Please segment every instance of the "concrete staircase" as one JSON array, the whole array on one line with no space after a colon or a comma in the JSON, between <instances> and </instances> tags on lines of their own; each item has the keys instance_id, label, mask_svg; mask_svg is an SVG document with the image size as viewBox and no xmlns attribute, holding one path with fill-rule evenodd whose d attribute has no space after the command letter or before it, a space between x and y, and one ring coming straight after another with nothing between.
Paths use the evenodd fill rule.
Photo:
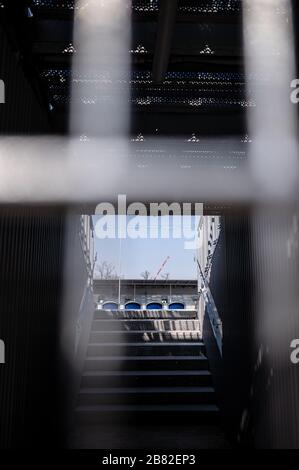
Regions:
<instances>
[{"instance_id":1,"label":"concrete staircase","mask_svg":"<svg viewBox=\"0 0 299 470\"><path fill-rule=\"evenodd\" d=\"M181 423L214 424L218 417L218 413L209 365L195 312L177 311L123 311L111 312L95 311L76 410L76 418L79 423L99 424L119 422L148 423L163 419L168 423Z\"/></svg>"}]
</instances>

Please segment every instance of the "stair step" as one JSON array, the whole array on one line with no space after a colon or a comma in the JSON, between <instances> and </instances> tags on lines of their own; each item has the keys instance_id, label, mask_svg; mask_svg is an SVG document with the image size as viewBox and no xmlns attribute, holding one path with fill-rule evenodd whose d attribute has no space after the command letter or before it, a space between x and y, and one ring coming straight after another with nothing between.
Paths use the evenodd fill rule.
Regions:
<instances>
[{"instance_id":1,"label":"stair step","mask_svg":"<svg viewBox=\"0 0 299 470\"><path fill-rule=\"evenodd\" d=\"M156 387L138 388L85 388L81 389L78 399L78 405L130 404L156 404L160 405L165 404L211 404L215 403L215 392L213 387Z\"/></svg>"},{"instance_id":2,"label":"stair step","mask_svg":"<svg viewBox=\"0 0 299 470\"><path fill-rule=\"evenodd\" d=\"M180 387L187 386L211 386L212 384L210 371L206 370L188 371L189 370L179 371L175 370L137 371L91 371L85 371L82 376L81 388L100 387L110 388L119 387L152 387L157 386L161 387L166 386Z\"/></svg>"},{"instance_id":3,"label":"stair step","mask_svg":"<svg viewBox=\"0 0 299 470\"><path fill-rule=\"evenodd\" d=\"M219 411L215 403L216 399L211 376L196 311L95 311L81 384L75 418L81 423L108 423L112 422L153 423L212 423L219 419Z\"/></svg>"},{"instance_id":4,"label":"stair step","mask_svg":"<svg viewBox=\"0 0 299 470\"><path fill-rule=\"evenodd\" d=\"M177 319L179 320L165 319L159 319L155 320L151 319L115 319L104 319L94 320L92 326L92 331L99 331L103 332L108 331L174 331L200 331L200 324L199 320Z\"/></svg>"},{"instance_id":5,"label":"stair step","mask_svg":"<svg viewBox=\"0 0 299 470\"><path fill-rule=\"evenodd\" d=\"M121 356L101 357L103 356L88 357L85 362L85 370L166 370L164 369L173 370L207 370L209 365L206 356L202 355L200 356Z\"/></svg>"},{"instance_id":6,"label":"stair step","mask_svg":"<svg viewBox=\"0 0 299 470\"><path fill-rule=\"evenodd\" d=\"M148 343L144 342L140 343L137 342L133 343L117 343L90 343L88 347L88 356L123 356L121 355L130 356L141 356L166 355L170 356L183 355L196 355L198 356L205 352L204 344L201 342L184 342L176 343L172 342Z\"/></svg>"},{"instance_id":7,"label":"stair step","mask_svg":"<svg viewBox=\"0 0 299 470\"><path fill-rule=\"evenodd\" d=\"M134 311L126 310L120 310L110 311L100 310L96 310L94 316L94 320L107 319L197 319L198 314L197 311L189 311L179 310L175 311L167 310L138 310Z\"/></svg>"},{"instance_id":8,"label":"stair step","mask_svg":"<svg viewBox=\"0 0 299 470\"><path fill-rule=\"evenodd\" d=\"M189 405L101 405L97 405L79 406L76 410L76 417L79 422L97 423L102 422L118 422L122 421L131 422L144 422L144 420L154 422L158 424L164 420L168 423L187 422L196 422L198 425L206 421L210 422L218 419L219 415L219 410L217 406L210 404L204 404L198 405L193 404Z\"/></svg>"},{"instance_id":9,"label":"stair step","mask_svg":"<svg viewBox=\"0 0 299 470\"><path fill-rule=\"evenodd\" d=\"M190 341L202 341L202 336L200 332L192 331L181 331L169 332L159 331L155 332L151 331L124 331L104 332L100 332L96 331L91 333L90 341L94 343L99 342L138 342L142 341L147 342L160 342L164 341L168 342L183 341L187 342Z\"/></svg>"}]
</instances>

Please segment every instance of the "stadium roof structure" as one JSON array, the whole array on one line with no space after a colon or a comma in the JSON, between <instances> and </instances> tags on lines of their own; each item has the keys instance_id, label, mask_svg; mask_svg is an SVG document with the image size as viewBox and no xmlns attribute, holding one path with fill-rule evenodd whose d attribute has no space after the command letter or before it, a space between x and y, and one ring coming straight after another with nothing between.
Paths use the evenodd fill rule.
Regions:
<instances>
[{"instance_id":1,"label":"stadium roof structure","mask_svg":"<svg viewBox=\"0 0 299 470\"><path fill-rule=\"evenodd\" d=\"M264 83L272 77L250 76L245 70L241 0L133 0L120 2L121 8L131 10L132 24L132 36L129 51L131 62L131 70L112 77L104 69L93 74L90 68L78 77L72 66L77 51L74 36L74 18L83 8L88 14L89 2L70 0L2 0L0 14L6 19L3 23L10 33L12 40L17 42L26 73L48 116L49 124L49 134L67 136L70 130L70 107L72 100L71 90L80 84L84 89L83 103L87 107L100 106L104 99L106 104L124 87L129 89L130 128L128 137L133 166L147 170L162 162L178 170L181 175L189 174L198 168L214 167L225 175L233 178L237 170L245 168L252 141L247 124L248 111L256 106L251 90L251 83ZM206 197L205 210L211 209L211 213L221 213L225 208L215 203L210 205ZM163 146L163 139L175 138L175 148ZM83 143L90 140L90 136L82 134L80 138Z\"/></svg>"},{"instance_id":2,"label":"stadium roof structure","mask_svg":"<svg viewBox=\"0 0 299 470\"><path fill-rule=\"evenodd\" d=\"M168 2L172 5L165 13L161 12L163 1L153 0L132 0L132 31L131 51L132 71L125 76L118 77L117 83L108 85L104 70L102 76L74 77L71 69L72 59L76 51L73 41L73 23L76 9L74 0L34 0L13 2L3 2L2 15L12 16L19 21L19 38L32 80L47 109L53 132L64 134L68 132L70 91L73 81L79 78L86 81L87 106L91 106L92 98L98 98L103 89L106 96L113 92L113 87L125 82L129 83L131 94L130 98L131 112L131 136L138 146L152 136L176 135L196 146L198 139L208 135L238 135L244 140L246 132L245 119L245 108L253 104L245 97L245 79L243 67L242 50L241 0L183 0ZM169 21L173 8L177 10L173 22ZM124 8L128 8L131 2L123 1ZM161 36L161 29L167 37Z\"/></svg>"}]
</instances>

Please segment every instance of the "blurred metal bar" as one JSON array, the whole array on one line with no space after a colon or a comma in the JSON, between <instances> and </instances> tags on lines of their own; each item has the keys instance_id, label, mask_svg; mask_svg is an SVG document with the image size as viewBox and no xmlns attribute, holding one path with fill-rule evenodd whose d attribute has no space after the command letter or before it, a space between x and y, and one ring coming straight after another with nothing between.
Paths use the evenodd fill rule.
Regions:
<instances>
[{"instance_id":1,"label":"blurred metal bar","mask_svg":"<svg viewBox=\"0 0 299 470\"><path fill-rule=\"evenodd\" d=\"M298 416L299 412L298 379L292 368L289 352L290 344L299 327L298 316L298 255L297 251L298 225L298 207L293 198L298 186L297 128L296 110L290 99L290 85L295 76L295 43L292 25L292 6L290 0L245 0L244 7L245 60L248 76L254 74L269 78L267 86L256 86L251 90L258 105L249 111L249 126L253 142L252 149L249 158L254 187L263 188L264 201L271 204L263 204L261 200L252 213L253 271L255 286L253 297L255 332L253 340L258 351L252 382L252 397L255 389L260 386L258 398L263 404L263 413L255 420L255 438L260 447L266 442L269 448L298 448ZM244 416L248 415L248 410L244 410Z\"/></svg>"},{"instance_id":2,"label":"blurred metal bar","mask_svg":"<svg viewBox=\"0 0 299 470\"><path fill-rule=\"evenodd\" d=\"M76 12L74 24L74 45L76 49L73 60L73 77L79 77L79 80L73 80L70 119L70 129L73 134L89 136L124 136L129 134L129 85L122 84L119 90L112 88L111 84L122 76L128 74L130 70L130 48L131 32L130 1L125 6L123 0L116 0L87 2L83 0L76 0ZM95 94L91 90L84 77L96 78L105 76L108 91L97 89ZM107 100L107 94L112 95Z\"/></svg>"},{"instance_id":3,"label":"blurred metal bar","mask_svg":"<svg viewBox=\"0 0 299 470\"><path fill-rule=\"evenodd\" d=\"M82 203L115 200L118 193L126 194L129 199L137 201L200 201L220 203L254 203L295 201L298 196L298 168L294 113L288 95L290 89L288 81L292 76L294 69L291 16L283 11L289 4L289 0L251 0L244 3L244 20L246 64L248 74L272 74L266 85L252 85L251 95L258 102L249 115L249 124L251 135L249 162L236 167L225 157L220 165L206 164L201 165L197 157L191 162L187 161L183 146L176 138L152 140L151 145L154 152L135 152L128 144L127 132L129 107L121 104L128 100L126 91L121 97L115 96L113 109L108 109L104 102L101 106L83 105L86 91L80 86L73 90L73 104L71 110L71 133L81 137L68 139L48 138L2 138L0 144L0 169L2 179L0 189L0 203ZM104 5L94 2L79 10L76 26L75 41L82 41L74 58L74 68L79 76L88 71L100 72L107 67L112 76L128 66L128 32L124 26L129 24L128 10L120 8L121 0L112 0ZM221 153L236 149L236 139L202 141L203 146L214 145L215 150ZM103 31L106 36L101 43ZM210 159L209 163L218 160Z\"/></svg>"},{"instance_id":4,"label":"blurred metal bar","mask_svg":"<svg viewBox=\"0 0 299 470\"><path fill-rule=\"evenodd\" d=\"M0 203L20 202L49 203L77 203L109 201L117 200L117 194L126 194L128 200L153 202L158 201L222 201L232 201L245 202L259 197L253 190L245 169L234 170L204 166L184 167L186 160L162 158L154 158L152 164L133 158L128 158L127 139L98 139L88 142L81 142L77 139L43 138L28 139L15 137L2 139L0 145L0 167L2 182L0 189ZM173 148L178 146L174 139L159 142L164 149L168 149L171 157Z\"/></svg>"},{"instance_id":5,"label":"blurred metal bar","mask_svg":"<svg viewBox=\"0 0 299 470\"><path fill-rule=\"evenodd\" d=\"M253 141L249 158L252 173L255 184L263 188L265 198L272 203L274 198L288 199L298 185L299 168L297 155L296 116L296 108L290 101L290 84L296 75L295 66L295 44L292 23L292 9L290 0L245 0L243 7L245 50L244 48L248 91L256 103L255 107L248 108L248 118L249 132ZM265 78L264 84L248 80L252 76Z\"/></svg>"},{"instance_id":6,"label":"blurred metal bar","mask_svg":"<svg viewBox=\"0 0 299 470\"><path fill-rule=\"evenodd\" d=\"M299 170L297 156L296 129L297 123L295 109L290 100L290 84L295 74L295 44L292 23L292 8L290 0L245 0L244 8L245 55L247 74L270 75L270 79L266 87L256 87L253 91L258 106L249 112L249 124L252 134L253 143L250 158L253 181L258 187L264 187L264 200L272 203L272 209L260 202L253 215L253 236L256 266L260 277L258 285L258 309L264 320L263 326L258 328L263 341L271 342L278 352L287 339L284 334L288 319L286 315L288 310L292 310L296 296L290 294L294 277L290 270L290 265L287 253L288 227L293 215L292 194L293 188L297 186ZM285 205L275 207L278 197L280 202L285 201Z\"/></svg>"},{"instance_id":7,"label":"blurred metal bar","mask_svg":"<svg viewBox=\"0 0 299 470\"><path fill-rule=\"evenodd\" d=\"M226 203L238 203L242 204L264 202L272 195L274 201L278 202L278 189L275 185L266 192L263 186L257 186L246 165L242 165L238 168L231 168L230 164L216 165L202 165L195 160L186 166L186 158L180 158L180 146L176 139L165 139L157 140L157 148L164 148L160 158L149 156L141 159L131 154L127 139L104 138L83 142L76 138L71 139L57 138L37 138L7 137L0 140L0 170L1 174L0 203L80 203L108 201L116 200L118 194L127 194L127 200L145 202L165 201L216 202L221 206ZM215 149L223 149L224 145L234 147L236 142L232 140L225 141L213 141ZM293 188L289 195L289 201L296 201L298 194L297 188Z\"/></svg>"}]
</instances>

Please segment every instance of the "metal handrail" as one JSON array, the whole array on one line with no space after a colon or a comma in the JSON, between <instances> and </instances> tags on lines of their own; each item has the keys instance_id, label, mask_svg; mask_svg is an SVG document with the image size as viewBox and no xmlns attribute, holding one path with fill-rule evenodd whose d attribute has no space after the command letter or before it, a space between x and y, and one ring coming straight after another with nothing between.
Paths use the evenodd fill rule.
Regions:
<instances>
[{"instance_id":1,"label":"metal handrail","mask_svg":"<svg viewBox=\"0 0 299 470\"><path fill-rule=\"evenodd\" d=\"M93 286L93 281L94 267L96 266L92 266L89 254L89 251L86 240L86 235L82 226L81 226L78 232L82 251L85 259L86 264L85 264L89 281L91 286Z\"/></svg>"},{"instance_id":2,"label":"metal handrail","mask_svg":"<svg viewBox=\"0 0 299 470\"><path fill-rule=\"evenodd\" d=\"M80 244L83 256L84 256L86 272L87 272L87 279L84 288L83 294L81 300L76 323L75 353L77 352L80 340L82 330L82 326L84 319L84 305L86 301L87 295L89 291L93 294L93 282L96 259L94 261L93 266L91 263L90 256L90 252L87 243L87 238L84 230L84 226L81 218L81 223L78 232Z\"/></svg>"},{"instance_id":3,"label":"metal handrail","mask_svg":"<svg viewBox=\"0 0 299 470\"><path fill-rule=\"evenodd\" d=\"M197 262L201 279L201 290L205 304L206 309L208 316L212 329L221 357L222 357L222 351L223 333L222 322L220 317L215 303L208 283L203 273L200 263L197 258Z\"/></svg>"}]
</instances>

